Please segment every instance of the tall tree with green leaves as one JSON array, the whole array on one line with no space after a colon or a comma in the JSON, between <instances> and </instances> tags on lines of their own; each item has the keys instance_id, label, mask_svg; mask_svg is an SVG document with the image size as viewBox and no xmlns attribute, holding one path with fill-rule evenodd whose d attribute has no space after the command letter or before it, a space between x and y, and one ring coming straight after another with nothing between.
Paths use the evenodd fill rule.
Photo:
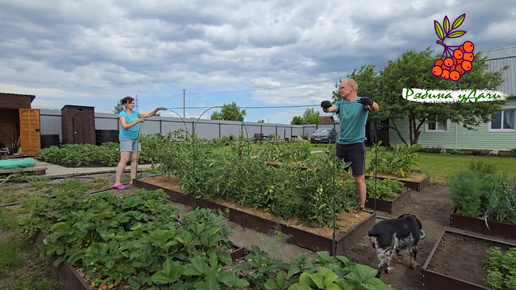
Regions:
<instances>
[{"instance_id":1,"label":"tall tree with green leaves","mask_svg":"<svg viewBox=\"0 0 516 290\"><path fill-rule=\"evenodd\" d=\"M434 55L432 49L428 48L424 51L408 50L395 60L390 60L382 70L376 71L373 65L363 66L359 71L355 70L347 77L357 79L359 95L370 97L380 105L380 111L376 114L372 114L373 118L379 120L389 120L388 127L396 132L402 142L412 145L418 143L422 128L427 121L444 121L449 120L453 123L460 123L466 128L470 130L483 123L490 121L493 115L500 111L505 103L504 101L494 101L451 103L425 103L409 101L402 95L403 88L413 88L439 90L496 90L503 82L502 73L506 68L495 72L489 71L486 58L479 52L475 57L472 70L466 73L457 81L445 80L432 74L431 70L434 62L441 55ZM409 132L408 141L397 126L401 122L408 122ZM333 91L334 97L338 92Z\"/></svg>"},{"instance_id":2,"label":"tall tree with green leaves","mask_svg":"<svg viewBox=\"0 0 516 290\"><path fill-rule=\"evenodd\" d=\"M119 113L125 109L123 105L120 102L120 101L114 106L113 111L113 113L118 115Z\"/></svg>"},{"instance_id":3,"label":"tall tree with green leaves","mask_svg":"<svg viewBox=\"0 0 516 290\"><path fill-rule=\"evenodd\" d=\"M312 124L320 124L324 119L321 115L320 117L320 112L314 110L314 108L307 108L304 113L302 117L300 116L294 116L292 122L291 120L291 124L295 125Z\"/></svg>"},{"instance_id":4,"label":"tall tree with green leaves","mask_svg":"<svg viewBox=\"0 0 516 290\"><path fill-rule=\"evenodd\" d=\"M213 120L222 120L239 121L243 121L246 114L246 110L244 109L241 110L239 106L234 102L231 103L233 104L224 104L222 107L220 112L216 111L212 113L211 118Z\"/></svg>"}]
</instances>

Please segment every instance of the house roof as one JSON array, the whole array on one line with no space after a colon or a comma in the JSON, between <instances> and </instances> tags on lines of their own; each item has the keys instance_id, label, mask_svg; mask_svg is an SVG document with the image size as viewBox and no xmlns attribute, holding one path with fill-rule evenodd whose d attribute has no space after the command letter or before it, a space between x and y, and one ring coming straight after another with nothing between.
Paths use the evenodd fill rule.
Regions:
<instances>
[{"instance_id":1,"label":"house roof","mask_svg":"<svg viewBox=\"0 0 516 290\"><path fill-rule=\"evenodd\" d=\"M8 93L4 93L0 92L0 96L9 97L14 97L14 98L23 96L24 97L30 97L31 102L35 99L35 95L22 94Z\"/></svg>"},{"instance_id":2,"label":"house roof","mask_svg":"<svg viewBox=\"0 0 516 290\"><path fill-rule=\"evenodd\" d=\"M319 124L329 124L334 122L334 120L333 116L323 116L323 121Z\"/></svg>"},{"instance_id":3,"label":"house roof","mask_svg":"<svg viewBox=\"0 0 516 290\"><path fill-rule=\"evenodd\" d=\"M503 73L504 82L499 89L500 91L510 95L516 96L516 44L515 46L486 50L481 53L487 58L487 62L490 70L497 71L501 70L503 67L508 65L510 67Z\"/></svg>"}]
</instances>

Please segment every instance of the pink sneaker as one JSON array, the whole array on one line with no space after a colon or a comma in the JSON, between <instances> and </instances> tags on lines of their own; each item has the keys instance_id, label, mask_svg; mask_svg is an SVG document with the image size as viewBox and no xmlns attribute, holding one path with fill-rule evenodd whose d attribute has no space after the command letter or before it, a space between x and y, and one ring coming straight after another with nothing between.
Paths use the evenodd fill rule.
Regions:
<instances>
[{"instance_id":1,"label":"pink sneaker","mask_svg":"<svg viewBox=\"0 0 516 290\"><path fill-rule=\"evenodd\" d=\"M112 188L122 190L126 189L126 185L125 187L124 185L120 183L121 184L119 184L112 186Z\"/></svg>"}]
</instances>

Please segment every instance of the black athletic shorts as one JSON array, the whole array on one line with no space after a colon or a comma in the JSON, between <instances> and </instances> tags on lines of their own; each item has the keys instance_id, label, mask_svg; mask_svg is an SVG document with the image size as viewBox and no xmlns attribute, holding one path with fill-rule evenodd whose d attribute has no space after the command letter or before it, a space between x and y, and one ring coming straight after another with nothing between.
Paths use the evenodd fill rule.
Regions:
<instances>
[{"instance_id":1,"label":"black athletic shorts","mask_svg":"<svg viewBox=\"0 0 516 290\"><path fill-rule=\"evenodd\" d=\"M340 159L346 162L351 162L351 166L353 175L364 175L365 169L365 145L364 141L359 143L349 144L341 144L337 143L336 148L336 156Z\"/></svg>"}]
</instances>

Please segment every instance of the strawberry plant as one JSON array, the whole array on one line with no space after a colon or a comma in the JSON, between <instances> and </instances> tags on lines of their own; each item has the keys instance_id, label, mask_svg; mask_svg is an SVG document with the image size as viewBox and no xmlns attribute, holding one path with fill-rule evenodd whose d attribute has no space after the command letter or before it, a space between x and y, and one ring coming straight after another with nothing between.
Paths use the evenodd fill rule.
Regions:
<instances>
[{"instance_id":1,"label":"strawberry plant","mask_svg":"<svg viewBox=\"0 0 516 290\"><path fill-rule=\"evenodd\" d=\"M65 260L72 265L83 267L92 286L109 285L115 286L123 281L135 288L159 287L160 289L197 288L208 285L233 289L247 286L248 282L223 269L232 263L228 250L233 247L228 238L231 234L222 216L213 214L210 210L202 209L185 214L181 221L178 217L179 210L173 206L165 204L167 196L162 190L151 191L138 190L135 194L119 198L111 193L104 193L89 197L82 190L66 190L58 189L54 198L49 198L38 207L28 224L30 230L39 229L47 235L42 250L42 255L58 255L55 266Z\"/></svg>"},{"instance_id":2,"label":"strawberry plant","mask_svg":"<svg viewBox=\"0 0 516 290\"><path fill-rule=\"evenodd\" d=\"M325 251L317 252L317 258L307 257L305 253L301 253L287 263L282 261L268 258L268 253L261 250L253 245L244 262L233 266L233 271L236 271L242 277L247 277L252 289L368 289L393 289L375 277L377 271L369 266L353 263L343 256L331 256L329 252Z\"/></svg>"},{"instance_id":3,"label":"strawberry plant","mask_svg":"<svg viewBox=\"0 0 516 290\"><path fill-rule=\"evenodd\" d=\"M115 166L119 161L120 156L118 143L109 142L98 146L87 144L66 144L60 147L56 146L52 146L47 148L41 149L38 157L44 161L70 167L75 167L89 165L93 163L97 163L106 166Z\"/></svg>"}]
</instances>

